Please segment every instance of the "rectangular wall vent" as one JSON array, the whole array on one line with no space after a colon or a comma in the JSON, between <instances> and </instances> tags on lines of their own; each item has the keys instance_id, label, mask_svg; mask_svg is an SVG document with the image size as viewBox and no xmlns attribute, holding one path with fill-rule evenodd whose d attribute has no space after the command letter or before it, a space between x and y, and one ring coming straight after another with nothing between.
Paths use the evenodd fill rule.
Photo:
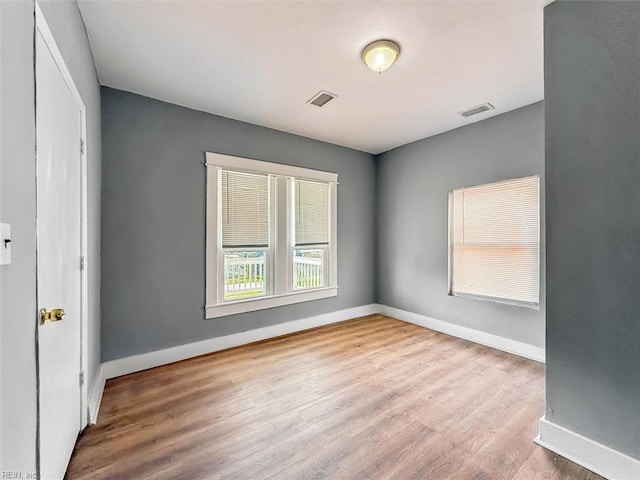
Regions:
<instances>
[{"instance_id":1,"label":"rectangular wall vent","mask_svg":"<svg viewBox=\"0 0 640 480\"><path fill-rule=\"evenodd\" d=\"M494 110L494 106L489 103L485 103L471 108L461 112L459 112L460 115L464 117L468 117L490 110Z\"/></svg>"},{"instance_id":2,"label":"rectangular wall vent","mask_svg":"<svg viewBox=\"0 0 640 480\"><path fill-rule=\"evenodd\" d=\"M310 99L306 103L317 106L318 107L322 107L332 100L336 97L336 95L326 91L320 91Z\"/></svg>"}]
</instances>

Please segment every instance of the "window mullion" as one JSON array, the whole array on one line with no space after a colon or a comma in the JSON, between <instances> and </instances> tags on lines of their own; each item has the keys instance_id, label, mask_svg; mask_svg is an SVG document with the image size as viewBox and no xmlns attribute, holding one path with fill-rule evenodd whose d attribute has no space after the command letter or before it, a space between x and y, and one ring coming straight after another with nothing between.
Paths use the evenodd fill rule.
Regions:
<instances>
[{"instance_id":1,"label":"window mullion","mask_svg":"<svg viewBox=\"0 0 640 480\"><path fill-rule=\"evenodd\" d=\"M289 262L288 260L289 234L288 227L290 211L288 207L289 198L288 187L289 182L287 177L278 175L274 177L274 208L272 212L273 237L272 242L274 257L273 265L274 279L274 295L283 294L289 292L288 273Z\"/></svg>"}]
</instances>

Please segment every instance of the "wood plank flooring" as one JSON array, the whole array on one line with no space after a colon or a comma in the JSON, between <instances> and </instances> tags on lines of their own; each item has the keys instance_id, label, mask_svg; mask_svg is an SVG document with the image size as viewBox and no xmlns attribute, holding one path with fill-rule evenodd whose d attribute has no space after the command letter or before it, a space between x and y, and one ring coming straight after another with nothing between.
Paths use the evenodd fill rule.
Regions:
<instances>
[{"instance_id":1,"label":"wood plank flooring","mask_svg":"<svg viewBox=\"0 0 640 480\"><path fill-rule=\"evenodd\" d=\"M532 443L544 408L544 365L392 319L375 315L204 356L107 381L98 422L80 436L67 473L67 479L222 479L226 480L383 479L526 480L593 480L602 478Z\"/></svg>"}]
</instances>

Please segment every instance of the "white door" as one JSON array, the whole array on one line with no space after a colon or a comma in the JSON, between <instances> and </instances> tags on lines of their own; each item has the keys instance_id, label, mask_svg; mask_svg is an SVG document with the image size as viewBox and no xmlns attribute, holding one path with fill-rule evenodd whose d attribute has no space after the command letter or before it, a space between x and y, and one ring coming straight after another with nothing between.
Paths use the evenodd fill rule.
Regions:
<instances>
[{"instance_id":1,"label":"white door","mask_svg":"<svg viewBox=\"0 0 640 480\"><path fill-rule=\"evenodd\" d=\"M63 479L81 425L81 389L79 378L81 367L81 270L80 266L81 248L81 153L80 148L82 113L39 30L36 35L37 210L38 303L41 313L43 308L51 318L39 324L39 379L40 463L41 479ZM64 316L56 315L54 309L64 309Z\"/></svg>"}]
</instances>

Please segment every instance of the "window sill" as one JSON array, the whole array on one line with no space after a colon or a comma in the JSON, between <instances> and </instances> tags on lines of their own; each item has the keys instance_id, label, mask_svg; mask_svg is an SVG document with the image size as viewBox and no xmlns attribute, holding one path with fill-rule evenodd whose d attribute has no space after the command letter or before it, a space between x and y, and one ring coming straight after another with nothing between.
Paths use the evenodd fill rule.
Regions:
<instances>
[{"instance_id":1,"label":"window sill","mask_svg":"<svg viewBox=\"0 0 640 480\"><path fill-rule=\"evenodd\" d=\"M540 306L539 303L526 302L495 297L481 295L471 294L459 292L450 292L449 295L450 296L465 298L469 299L485 301L502 304L520 307L535 310L540 310Z\"/></svg>"},{"instance_id":2,"label":"window sill","mask_svg":"<svg viewBox=\"0 0 640 480\"><path fill-rule=\"evenodd\" d=\"M206 318L208 319L243 313L271 308L337 296L338 287L327 287L325 288L294 292L282 295L276 295L251 299L234 301L216 305L206 306Z\"/></svg>"}]
</instances>

